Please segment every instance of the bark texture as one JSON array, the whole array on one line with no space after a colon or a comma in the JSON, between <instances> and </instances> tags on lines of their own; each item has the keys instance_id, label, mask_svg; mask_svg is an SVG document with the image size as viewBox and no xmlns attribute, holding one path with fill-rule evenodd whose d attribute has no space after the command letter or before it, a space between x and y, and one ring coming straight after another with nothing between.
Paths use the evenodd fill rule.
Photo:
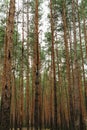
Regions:
<instances>
[{"instance_id":1,"label":"bark texture","mask_svg":"<svg viewBox=\"0 0 87 130\"><path fill-rule=\"evenodd\" d=\"M11 67L12 51L13 39L14 23L15 7L15 0L10 0L10 5L8 17L7 21L6 30L5 36L4 47L4 54L5 52L4 61L3 76L3 83L2 92L1 107L1 130L9 130L10 128L10 114L11 98L11 85L12 87L11 80L12 82L11 73Z\"/></svg>"}]
</instances>

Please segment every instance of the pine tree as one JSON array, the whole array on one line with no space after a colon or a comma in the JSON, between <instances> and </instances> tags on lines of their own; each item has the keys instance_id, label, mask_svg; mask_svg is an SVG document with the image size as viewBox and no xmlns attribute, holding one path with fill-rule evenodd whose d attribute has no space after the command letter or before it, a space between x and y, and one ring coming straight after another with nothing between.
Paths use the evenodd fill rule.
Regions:
<instances>
[{"instance_id":1,"label":"pine tree","mask_svg":"<svg viewBox=\"0 0 87 130\"><path fill-rule=\"evenodd\" d=\"M1 107L1 129L4 130L9 130L10 128L10 116L11 100L11 94L12 82L12 78L11 74L12 75L11 71L12 71L11 63L12 57L12 53L13 39L14 23L15 7L15 0L10 0L10 5L9 12L7 20L6 29L5 35L4 46L4 54L5 52L4 61L3 76L3 81L2 92Z\"/></svg>"},{"instance_id":2,"label":"pine tree","mask_svg":"<svg viewBox=\"0 0 87 130\"><path fill-rule=\"evenodd\" d=\"M52 53L51 51L52 55L52 69L53 77L53 81L54 95L54 130L57 130L57 92L56 94L57 89L56 86L57 88L56 83L56 71L55 58L55 52L54 41L55 43L54 34L54 25L53 14L52 1L53 0L50 0L50 20L51 28L51 32L52 42L51 40L52 44L52 51L51 49Z\"/></svg>"},{"instance_id":3,"label":"pine tree","mask_svg":"<svg viewBox=\"0 0 87 130\"><path fill-rule=\"evenodd\" d=\"M36 68L35 73L36 71L35 80L35 104L34 117L34 124L35 130L38 130L39 126L39 112L38 114L39 110L39 82L40 84L39 79L39 39L38 26L38 21L39 23L38 18L39 18L38 13L38 3L39 5L38 0L35 0L35 44L36 48L35 53L36 51L36 56L35 60L36 58L36 63L35 64Z\"/></svg>"}]
</instances>

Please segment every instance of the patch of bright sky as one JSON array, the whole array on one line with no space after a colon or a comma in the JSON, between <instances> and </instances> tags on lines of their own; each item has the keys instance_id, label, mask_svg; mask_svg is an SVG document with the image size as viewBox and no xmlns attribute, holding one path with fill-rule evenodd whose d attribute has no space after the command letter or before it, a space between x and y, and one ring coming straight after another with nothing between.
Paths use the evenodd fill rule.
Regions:
<instances>
[{"instance_id":1,"label":"patch of bright sky","mask_svg":"<svg viewBox=\"0 0 87 130\"><path fill-rule=\"evenodd\" d=\"M49 4L48 0L44 0L44 2L42 4L42 15L43 13L41 21L42 24L40 29L41 31L40 35L40 39L42 43L41 45L44 46L45 45L44 40L45 36L44 36L46 31L47 31L49 23L48 19L47 18L49 13L48 4Z\"/></svg>"},{"instance_id":2,"label":"patch of bright sky","mask_svg":"<svg viewBox=\"0 0 87 130\"><path fill-rule=\"evenodd\" d=\"M48 6L49 2L48 0L43 0L43 3L41 5L41 14L42 12L41 20L40 21L41 25L39 29L40 31L39 30L40 34L39 32L40 36L39 34L39 40L41 44L41 46L44 46L45 45L44 41L44 37L45 33L47 30L49 23L48 19L47 19L49 11L49 10ZM22 1L20 0L16 0L16 8L17 12L19 10L21 10L22 5ZM19 25L18 29L19 28L18 30L21 32L21 26ZM19 16L21 21L22 21L21 17L21 13Z\"/></svg>"}]
</instances>

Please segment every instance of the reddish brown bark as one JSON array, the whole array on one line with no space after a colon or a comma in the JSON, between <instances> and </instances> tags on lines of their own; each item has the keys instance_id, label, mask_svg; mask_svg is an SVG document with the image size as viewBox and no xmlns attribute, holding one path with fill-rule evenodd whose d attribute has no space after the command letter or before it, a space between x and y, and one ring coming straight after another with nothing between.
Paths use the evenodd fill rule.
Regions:
<instances>
[{"instance_id":1,"label":"reddish brown bark","mask_svg":"<svg viewBox=\"0 0 87 130\"><path fill-rule=\"evenodd\" d=\"M35 85L35 103L34 118L34 129L37 130L38 130L39 126L39 112L38 114L39 110L39 86L40 82L39 79L40 81L39 76L40 76L39 71L39 66L40 68L39 63L39 35L38 30L39 32L38 28L38 24L39 20L38 17L39 19L38 10L38 3L39 5L38 0L35 0L35 39L36 51L35 49L36 55L36 59L35 57L36 61L36 64L35 62L36 68L35 73L36 71Z\"/></svg>"},{"instance_id":2,"label":"reddish brown bark","mask_svg":"<svg viewBox=\"0 0 87 130\"><path fill-rule=\"evenodd\" d=\"M10 128L10 115L11 99L11 91L12 83L11 85L12 80L11 73L12 75L11 70L12 72L11 68L12 70L11 66L12 54L13 38L14 24L15 7L15 0L10 0L10 5L8 17L6 27L5 37L4 46L4 54L5 52L4 61L3 76L3 81L2 94L1 109L1 129L4 130L9 130Z\"/></svg>"},{"instance_id":3,"label":"reddish brown bark","mask_svg":"<svg viewBox=\"0 0 87 130\"><path fill-rule=\"evenodd\" d=\"M50 22L51 28L51 32L52 42L51 40L52 44L52 49L51 47L52 53L51 51L52 55L52 68L53 76L53 80L54 94L54 130L57 130L57 92L56 94L57 89L56 86L57 88L56 83L56 72L55 59L55 55L54 51L55 53L54 42L55 38L54 37L54 25L53 14L52 1L53 0L50 0Z\"/></svg>"}]
</instances>

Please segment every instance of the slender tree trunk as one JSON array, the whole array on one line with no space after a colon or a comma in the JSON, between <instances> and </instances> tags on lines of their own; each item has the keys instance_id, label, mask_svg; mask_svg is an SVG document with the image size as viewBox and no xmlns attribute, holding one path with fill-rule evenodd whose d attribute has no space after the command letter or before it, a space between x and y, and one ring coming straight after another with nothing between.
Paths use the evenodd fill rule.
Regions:
<instances>
[{"instance_id":1,"label":"slender tree trunk","mask_svg":"<svg viewBox=\"0 0 87 130\"><path fill-rule=\"evenodd\" d=\"M54 48L55 50L54 45L54 39L55 41L54 36L54 26L53 15L52 4L52 0L50 0L50 12L51 20L50 18L51 29L52 43L52 64L53 74L53 78L54 82L53 80L54 92L54 130L57 130L57 95L56 90L57 92L56 83L56 72L55 59L55 55L54 50L55 52Z\"/></svg>"},{"instance_id":2,"label":"slender tree trunk","mask_svg":"<svg viewBox=\"0 0 87 130\"><path fill-rule=\"evenodd\" d=\"M61 115L62 108L61 101L62 98L61 97L62 91L61 93L62 86L62 82L60 70L59 64L58 53L58 47L56 45L56 53L57 61L58 73L58 84L59 96L59 113L60 123L58 124L61 124L61 125L59 125L60 130L61 129L62 122Z\"/></svg>"},{"instance_id":3,"label":"slender tree trunk","mask_svg":"<svg viewBox=\"0 0 87 130\"><path fill-rule=\"evenodd\" d=\"M50 130L53 130L53 83L52 70L52 60L51 62L51 66L49 74L49 86L51 87L50 90ZM51 55L51 60L52 58L52 53Z\"/></svg>"},{"instance_id":4,"label":"slender tree trunk","mask_svg":"<svg viewBox=\"0 0 87 130\"><path fill-rule=\"evenodd\" d=\"M32 64L32 96L31 109L31 130L33 130L34 124L34 115L35 101L35 74L36 66L35 65L36 61L36 57L35 59L36 53L35 52L36 46L34 44L33 49L33 57L32 61L33 59Z\"/></svg>"},{"instance_id":5,"label":"slender tree trunk","mask_svg":"<svg viewBox=\"0 0 87 130\"><path fill-rule=\"evenodd\" d=\"M21 70L20 75L21 73L20 78L21 76L20 81L20 130L22 130L23 125L24 113L24 89L23 91L24 83L23 79L24 75L24 0L23 0L22 7L23 5L22 9L23 7L22 21L22 48L21 55L22 53L21 60Z\"/></svg>"},{"instance_id":6,"label":"slender tree trunk","mask_svg":"<svg viewBox=\"0 0 87 130\"><path fill-rule=\"evenodd\" d=\"M39 129L41 130L42 128L42 95L41 82L41 74L39 74L39 92L38 90L39 96ZM39 57L39 71L41 68L41 61ZM39 50L40 50L41 47L39 47ZM41 51L39 51L39 52L40 52Z\"/></svg>"},{"instance_id":7,"label":"slender tree trunk","mask_svg":"<svg viewBox=\"0 0 87 130\"><path fill-rule=\"evenodd\" d=\"M70 129L74 129L74 124L73 111L73 107L72 98L72 94L71 81L70 67L70 60L69 55L68 42L67 32L67 28L66 15L66 5L64 4L66 4L64 0L63 5L63 10L62 17L63 21L64 35L64 39L66 54L66 65L67 69L66 67L67 75L68 86L69 100L69 109L70 123Z\"/></svg>"},{"instance_id":8,"label":"slender tree trunk","mask_svg":"<svg viewBox=\"0 0 87 130\"><path fill-rule=\"evenodd\" d=\"M36 60L34 59L35 57L34 55L32 63L32 97L31 110L31 130L33 130L34 124L34 115L35 101L35 71L36 67L35 66ZM33 49L34 52L35 48L35 46Z\"/></svg>"},{"instance_id":9,"label":"slender tree trunk","mask_svg":"<svg viewBox=\"0 0 87 130\"><path fill-rule=\"evenodd\" d=\"M27 1L27 66L26 79L26 83L27 81L26 86L26 118L27 126L27 130L29 130L29 86L30 88L29 81L29 59L30 61L29 56L29 8L28 4L29 6L28 0Z\"/></svg>"},{"instance_id":10,"label":"slender tree trunk","mask_svg":"<svg viewBox=\"0 0 87 130\"><path fill-rule=\"evenodd\" d=\"M12 67L11 69L12 52L13 40L11 39L13 39L14 23L15 7L15 0L10 0L10 5L8 17L6 27L5 39L4 44L5 47L4 50L5 55L4 60L3 76L3 83L2 92L1 107L1 130L9 130L10 128L10 115L11 99L11 91L12 83L11 85L12 80L11 75L11 71Z\"/></svg>"},{"instance_id":11,"label":"slender tree trunk","mask_svg":"<svg viewBox=\"0 0 87 130\"><path fill-rule=\"evenodd\" d=\"M84 0L82 0L82 6L83 18L83 22L84 34L84 38L86 51L86 59L87 57L87 34L86 21L86 17L85 19L86 15L85 17L85 10L84 12L85 9L84 4ZM85 81L85 98L86 110L86 114L87 112L87 85Z\"/></svg>"},{"instance_id":12,"label":"slender tree trunk","mask_svg":"<svg viewBox=\"0 0 87 130\"><path fill-rule=\"evenodd\" d=\"M39 19L38 12L38 3L39 5L38 0L35 0L35 38L36 52L36 73L35 86L35 104L34 117L34 126L35 130L38 130L39 126L39 112L38 114L39 110L39 37L38 32L39 34L38 30L39 32L38 27L38 17Z\"/></svg>"},{"instance_id":13,"label":"slender tree trunk","mask_svg":"<svg viewBox=\"0 0 87 130\"><path fill-rule=\"evenodd\" d=\"M79 86L78 82L79 84L78 73L78 68L77 53L77 45L76 30L76 25L75 16L76 18L75 14L75 10L76 10L75 6L75 2L76 1L72 0L72 12L73 26L73 30L74 42L73 40L74 44L74 110L75 114L74 112L75 116L75 129L78 130L76 129L80 130L80 101L79 97L80 99L79 94Z\"/></svg>"},{"instance_id":14,"label":"slender tree trunk","mask_svg":"<svg viewBox=\"0 0 87 130\"><path fill-rule=\"evenodd\" d=\"M15 94L14 96L15 92L15 76L13 71L12 78L12 92L11 105L11 115L10 113L11 119L10 119L11 121L10 125L11 123L11 128L14 128L15 116Z\"/></svg>"},{"instance_id":15,"label":"slender tree trunk","mask_svg":"<svg viewBox=\"0 0 87 130\"><path fill-rule=\"evenodd\" d=\"M18 103L18 95L17 94L19 90L17 89L18 86L17 86L17 83L16 83L16 77L15 76L16 75L16 69L17 69L17 62L16 62L16 50L14 50L14 68L15 70L14 70L14 77L15 79L14 80L15 80L14 96L15 96L15 122L14 122L14 130L17 130L17 127L18 127L18 117L19 117L18 107L19 107L19 103ZM18 32L18 14L17 14L16 24L17 24L17 32L16 32L16 46L18 44L18 33L17 32ZM18 3L18 9L19 9L19 3ZM19 2L19 1L18 1ZM15 45L15 44L14 44ZM15 47L15 46L14 47Z\"/></svg>"},{"instance_id":16,"label":"slender tree trunk","mask_svg":"<svg viewBox=\"0 0 87 130\"><path fill-rule=\"evenodd\" d=\"M15 88L14 92L15 98L15 118L14 125L14 129L17 130L18 124L18 105L17 101L18 103L17 94L16 81L15 82Z\"/></svg>"},{"instance_id":17,"label":"slender tree trunk","mask_svg":"<svg viewBox=\"0 0 87 130\"><path fill-rule=\"evenodd\" d=\"M82 41L81 28L80 16L79 12L79 8L78 7L79 7L78 2L78 0L76 2L77 4L78 18L79 32L80 46L81 53L82 67L82 77L81 74L80 70L81 71L79 66L79 87L80 85L79 89L80 101L80 129L84 129L85 127L84 128L83 123L85 119L86 112L85 111L84 104L84 100L82 94L83 93L82 86L82 79L83 77L84 89L85 91L86 80L85 75L84 62L83 52L82 45ZM85 95L86 97L86 94Z\"/></svg>"},{"instance_id":18,"label":"slender tree trunk","mask_svg":"<svg viewBox=\"0 0 87 130\"><path fill-rule=\"evenodd\" d=\"M75 2L77 2L77 6L78 16L78 22L79 30L79 34L80 46L81 54L82 66L83 77L84 85L84 87L86 83L85 80L86 82L85 75L84 64L84 60L82 47L82 42L81 29L80 16L78 7L79 5L78 4L78 0ZM81 79L82 79L82 78L81 77Z\"/></svg>"}]
</instances>

